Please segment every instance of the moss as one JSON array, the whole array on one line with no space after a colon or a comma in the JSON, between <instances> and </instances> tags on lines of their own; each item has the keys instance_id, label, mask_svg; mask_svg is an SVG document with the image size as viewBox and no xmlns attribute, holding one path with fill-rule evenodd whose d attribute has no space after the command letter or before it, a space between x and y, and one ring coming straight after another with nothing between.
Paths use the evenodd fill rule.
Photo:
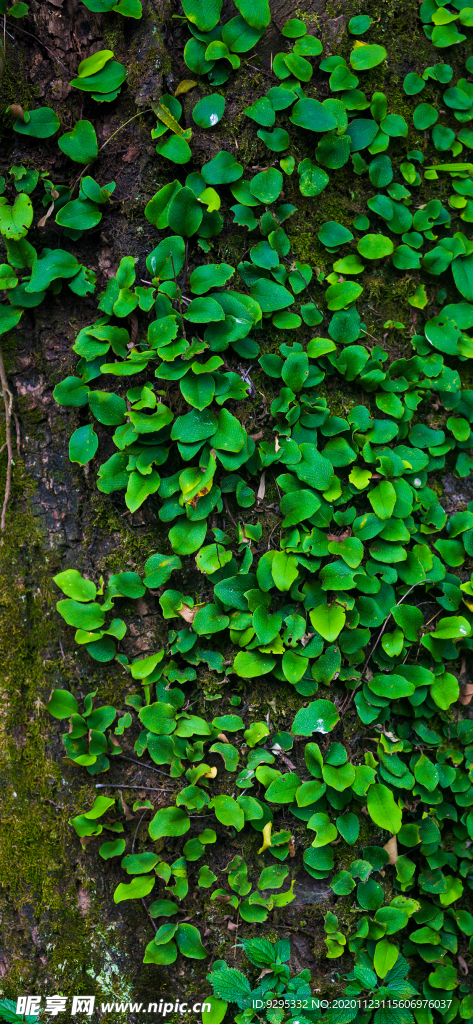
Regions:
<instances>
[{"instance_id":1,"label":"moss","mask_svg":"<svg viewBox=\"0 0 473 1024\"><path fill-rule=\"evenodd\" d=\"M1 76L2 92L2 112L0 116L0 136L10 147L12 143L12 117L7 108L14 103L19 104L27 110L35 106L39 93L39 89L30 83L28 74L29 66L28 56L17 46L8 39L4 63L3 72Z\"/></svg>"}]
</instances>

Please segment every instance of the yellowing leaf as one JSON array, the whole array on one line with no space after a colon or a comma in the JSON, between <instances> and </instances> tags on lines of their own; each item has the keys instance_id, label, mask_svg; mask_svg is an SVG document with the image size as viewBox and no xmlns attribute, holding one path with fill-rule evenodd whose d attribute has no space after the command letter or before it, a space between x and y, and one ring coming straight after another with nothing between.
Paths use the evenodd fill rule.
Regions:
<instances>
[{"instance_id":1,"label":"yellowing leaf","mask_svg":"<svg viewBox=\"0 0 473 1024\"><path fill-rule=\"evenodd\" d=\"M182 94L189 92L197 86L197 82L193 80L184 80L179 83L176 89L174 95L176 97Z\"/></svg>"}]
</instances>

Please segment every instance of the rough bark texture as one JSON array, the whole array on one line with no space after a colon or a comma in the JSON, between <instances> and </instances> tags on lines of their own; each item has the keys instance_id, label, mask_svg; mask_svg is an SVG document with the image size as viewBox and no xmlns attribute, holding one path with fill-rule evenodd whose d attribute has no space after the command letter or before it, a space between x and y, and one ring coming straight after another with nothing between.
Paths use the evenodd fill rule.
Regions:
<instances>
[{"instance_id":1,"label":"rough bark texture","mask_svg":"<svg viewBox=\"0 0 473 1024\"><path fill-rule=\"evenodd\" d=\"M24 992L77 994L95 992L99 998L144 999L182 990L205 996L207 964L188 962L163 969L142 966L142 951L152 932L144 913L125 904L117 909L111 899L118 877L117 869L80 845L67 821L95 797L95 779L64 765L60 722L56 729L44 707L52 687L67 685L78 695L97 689L101 702L119 701L125 686L115 667L99 666L80 653L55 610L53 574L72 565L95 575L127 568L141 570L147 555L159 549L163 529L150 501L136 515L127 514L122 497L99 495L91 474L68 462L68 437L80 421L79 412L58 407L52 396L53 387L76 366L71 347L78 330L94 318L96 302L77 299L67 291L26 314L2 346L20 429L6 529L0 541L0 603L2 620L0 874L0 973L4 995L14 998ZM94 120L100 145L162 92L173 92L181 78L189 77L181 56L186 34L166 0L146 0L143 21L91 14L79 0L32 1L29 18L8 28L2 102L54 106L67 130L81 115ZM357 12L373 13L387 37L391 59L384 86L402 114L402 77L422 60L426 42L418 23L416 0L339 3L335 0L303 0L297 12L288 0L272 3L274 23L259 46L257 64L244 62L227 97L227 118L218 138L195 129L193 143L196 165L223 147L238 153L243 162L256 166L264 159L263 148L241 111L266 87L272 53L279 49L278 28L295 12L317 27L328 53L347 46L346 21ZM100 291L125 253L140 257L139 277L146 276L144 259L156 243L156 233L143 217L145 202L174 175L174 167L157 158L149 136L154 117L145 113L117 132L95 166L100 182L117 181L114 201L99 227L71 248L87 266L97 270ZM297 898L283 918L295 931L270 929L273 936L291 933L295 969L309 967L327 992L338 972L321 959L324 886L301 874ZM128 67L128 86L114 104L95 104L68 86L81 59L106 46ZM4 113L0 125L3 135L3 174L14 163L34 164L59 183L70 170L54 144L35 143L11 132L11 117ZM325 203L324 220L345 211L364 212L363 184L340 171ZM161 629L156 604L141 603L129 630L128 652L135 654L155 643ZM299 212L291 225L294 256L314 263L323 258L311 229L311 212L298 195ZM199 923L210 930L207 942L215 956L233 955L234 933L217 910L214 919ZM384 319L396 313L401 284L372 277L371 300ZM124 761L114 768L114 781L154 785L156 776ZM452 479L443 480L446 505L452 510L469 485ZM57 228L49 221L45 230L35 229L32 240L37 247L58 245ZM235 258L230 228L218 242L218 259ZM253 702L267 712L266 695L259 691ZM0 456L1 484L5 476L5 455ZM448 58L461 69L461 52ZM328 397L335 407L341 398L334 391ZM184 111L188 118L190 100L183 96ZM107 1013L102 1021L124 1020ZM298 932L302 915L307 927Z\"/></svg>"}]
</instances>

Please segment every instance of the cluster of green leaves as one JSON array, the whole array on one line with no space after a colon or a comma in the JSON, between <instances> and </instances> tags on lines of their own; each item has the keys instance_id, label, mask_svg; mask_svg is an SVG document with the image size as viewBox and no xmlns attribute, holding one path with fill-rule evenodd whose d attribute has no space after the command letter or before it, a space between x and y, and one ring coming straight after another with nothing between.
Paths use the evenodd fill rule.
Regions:
<instances>
[{"instance_id":1,"label":"cluster of green leaves","mask_svg":"<svg viewBox=\"0 0 473 1024\"><path fill-rule=\"evenodd\" d=\"M310 94L314 60L323 44L295 17L281 30L285 48L272 60L276 84L244 110L270 154L268 166L245 179L245 168L227 150L156 192L144 214L161 235L146 261L150 280L136 284L135 259L127 254L98 300L99 318L76 338L77 373L56 385L56 402L83 410L69 448L71 460L83 466L94 459L110 427L116 452L99 466L97 487L106 494L121 490L132 514L148 499L169 528L169 552L150 556L141 575L124 571L96 584L71 568L54 578L64 595L57 609L95 661L117 662L142 689L128 695L124 713L86 697L82 711L69 691L54 690L48 706L53 717L70 721L63 738L68 760L92 776L108 770L126 731L138 756L169 767L173 798L155 813L151 801L137 801L133 811L150 811L149 843L165 838L178 857L170 864L151 849L125 853L131 835L121 800L103 796L71 822L81 840L100 836L104 827L120 835L99 847L102 859L118 857L131 881L118 884L114 902L146 898L162 883L165 893L147 907L159 925L144 962L169 964L180 954L199 960L207 955L196 927L172 922L188 892L188 875L205 855L194 881L216 905L231 906L246 923L257 924L295 899L289 864L295 848L287 817L301 842L304 870L315 879L327 879L338 906L354 913L347 935L332 910L325 917L327 958L354 957L346 995L390 1000L457 992L443 1021L473 1018L472 1002L454 961L465 935L473 952L473 917L458 903L473 887L473 724L452 713L459 694L455 662L473 648L473 504L447 518L431 475L447 471L468 478L472 467L473 391L462 386L461 369L473 352L473 244L459 228L473 221L471 163L429 164L410 140L429 129L435 153L450 152L454 160L472 144L473 93L466 77L451 86L452 68L440 62L403 80L407 98L441 83L447 124L440 126L437 100L413 107L412 124L389 108L386 93L360 88L360 76L385 62L385 47L356 38L347 60L336 54L320 61L332 95L321 102ZM0 333L15 327L23 311L67 284L80 297L95 291L95 275L62 248L37 252L28 239L36 186L67 240L97 225L114 188L83 174L78 195L34 170L15 165L0 197L0 228L8 254L0 275L9 302L0 306ZM221 1L182 0L191 35L183 53L189 70L219 87L261 37L271 17L267 0L237 0L238 16L220 25ZM283 200L296 166L290 139L305 156L296 167L302 197L315 200L342 166L368 178L374 192L350 225L333 220L318 224L317 239L326 259L318 270L293 258L288 224L297 207ZM195 683L202 665L222 681L275 678L305 700L286 733L232 711L207 719L189 712L184 686ZM209 1024L222 1021L227 1002L237 1002L242 1023L257 1014L251 1000L310 996L308 971L290 979L288 943L243 941L249 962L266 972L255 991L242 973L218 961L209 977L216 995ZM415 278L408 302L419 314L409 353L393 360L384 344L373 343L362 318L364 273L383 266ZM130 661L121 649L130 602L154 592L170 628L164 649ZM164 95L155 107L157 153L180 166L192 160L192 129L181 127L182 107L176 96ZM116 98L127 73L107 49L84 60L72 85L106 101ZM254 885L241 855L232 856L221 885L211 847L248 828L257 832L267 864ZM435 46L464 40L454 23L469 28L469 10L425 0L420 13ZM259 548L263 530L257 520L257 488L267 471L274 473L280 496L279 546ZM257 360L272 419L262 436L251 437L242 422L252 383L239 360ZM253 236L239 265L207 262L230 207L234 225ZM99 155L92 122L82 120L57 140L64 155L85 166ZM375 746L361 754L344 745L340 703L329 699L339 687ZM54 111L44 108L19 117L13 129L40 138L52 136L60 126ZM215 129L224 115L225 98L215 91L196 102L191 116L198 128ZM174 572L181 587L186 556L193 556L203 584L198 594L165 588ZM140 3L85 0L90 9L141 17ZM345 416L333 414L321 390L335 385L345 394ZM229 500L238 518L234 535L212 524ZM364 814L377 841L355 853ZM363 36L374 23L362 14L349 21L350 35ZM330 1010L327 1024L349 1024L358 1010ZM407 341L405 325L386 321L384 330ZM305 739L304 761L294 767L288 755ZM419 190L437 183L437 196L419 204ZM89 386L103 376L112 380L107 391ZM268 1024L289 1018L268 1007ZM438 611L424 618L420 596ZM306 1019L319 1020L321 1007L312 1004ZM215 828L203 827L200 814L213 815ZM414 965L415 985L407 981L408 957ZM387 1022L384 1008L375 1012L374 1024ZM141 374L135 387L120 379ZM389 939L399 931L402 949Z\"/></svg>"},{"instance_id":2,"label":"cluster of green leaves","mask_svg":"<svg viewBox=\"0 0 473 1024\"><path fill-rule=\"evenodd\" d=\"M70 82L70 86L90 94L91 98L99 102L111 102L118 96L122 85L126 78L126 68L118 62L113 60L113 50L101 50L80 62L78 69L77 76ZM124 8L130 7L136 9L137 5L131 0L121 0L115 9L119 9L122 4ZM139 16L135 14L129 16ZM93 4L94 0L90 0Z\"/></svg>"},{"instance_id":3,"label":"cluster of green leaves","mask_svg":"<svg viewBox=\"0 0 473 1024\"><path fill-rule=\"evenodd\" d=\"M270 21L270 10L268 0L236 0L235 4L240 14L219 26L223 0L216 0L210 4L205 5L196 0L183 0L183 7L192 36L184 48L184 59L187 66L193 73L202 76L207 75L210 83L214 86L222 85L228 80L230 71L238 69L241 63L239 54L247 53L258 43Z\"/></svg>"},{"instance_id":4,"label":"cluster of green leaves","mask_svg":"<svg viewBox=\"0 0 473 1024\"><path fill-rule=\"evenodd\" d=\"M124 17L129 17L139 20L142 15L142 5L140 0L112 0L83 0L83 2L90 11L97 13L104 13L112 11L120 14Z\"/></svg>"},{"instance_id":5,"label":"cluster of green leaves","mask_svg":"<svg viewBox=\"0 0 473 1024\"><path fill-rule=\"evenodd\" d=\"M455 0L450 4L433 0L424 0L420 7L419 14L423 24L425 35L437 48L446 48L463 42L468 38L463 32L458 30L457 21L461 29L473 28L473 16L469 7L460 0Z\"/></svg>"}]
</instances>

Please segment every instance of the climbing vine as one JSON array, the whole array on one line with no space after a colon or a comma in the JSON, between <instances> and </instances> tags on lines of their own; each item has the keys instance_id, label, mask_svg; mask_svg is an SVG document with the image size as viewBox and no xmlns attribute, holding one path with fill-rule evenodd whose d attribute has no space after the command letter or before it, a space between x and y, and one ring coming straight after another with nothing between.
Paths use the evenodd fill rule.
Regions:
<instances>
[{"instance_id":1,"label":"climbing vine","mask_svg":"<svg viewBox=\"0 0 473 1024\"><path fill-rule=\"evenodd\" d=\"M346 56L328 53L299 17L285 22L266 91L243 110L265 147L267 166L245 167L231 146L200 165L194 157L188 101L197 85L203 96L191 106L192 123L218 136L225 119L224 85L261 39L271 17L267 0L235 0L239 14L221 25L221 2L182 1L189 36L183 55L191 75L152 106L158 124L151 131L158 157L175 165L176 178L159 189L143 211L157 238L146 260L148 278L137 281L136 258L126 253L97 302L97 318L74 341L77 369L54 388L58 405L79 409L80 423L68 441L71 462L94 468L99 492L121 492L132 515L148 502L168 529L168 544L147 559L143 573L127 570L93 581L72 567L56 575L59 613L96 663L112 662L130 678L125 707L97 706L92 692L80 707L72 692L56 688L47 705L52 716L69 724L63 740L68 761L95 779L130 749L157 773L156 799L137 798L132 810L148 817L149 844L137 853L122 794L101 795L70 822L84 846L97 837L100 858L118 858L125 873L113 901L143 900L154 930L143 962L170 965L180 956L204 961L210 953L198 928L181 919L191 878L213 904L237 912L246 958L264 974L256 978L216 960L208 976L214 993L206 1024L221 1024L229 1004L238 1006L236 1020L301 1021L445 1024L473 1018L467 960L472 951L473 725L459 678L473 647L473 502L448 515L441 502L441 473L468 479L473 465L473 391L466 386L473 346L473 243L467 236L473 217L473 130L473 84L442 60L404 77L402 115L381 88L389 51L377 41L376 24L365 14L351 18ZM0 307L1 333L19 324L23 312L67 287L78 297L95 295L96 277L67 247L100 223L116 183L99 184L89 172L100 152L93 122L82 120L57 139L61 152L84 168L68 187L31 168L13 165L0 200L0 227L9 260L0 269L7 300ZM325 957L344 964L340 1005L324 1011L307 970L291 977L289 941L270 942L258 928L293 901L297 870L326 883L331 905L325 916ZM308 263L295 258L291 223L300 203L312 205L344 166L372 186L365 210L348 219L319 221ZM471 40L472 10L462 2L423 1L419 15L433 52ZM169 631L162 647L130 661L123 648L130 608L147 593L156 598ZM107 49L83 59L71 84L97 103L113 101L126 82L126 69ZM242 700L261 677L277 680L284 715L284 693L297 694L298 709L277 733ZM366 314L387 267L405 290L398 316L368 331ZM15 104L13 130L37 138L53 138L60 120L50 107L26 111ZM223 875L212 852L246 829L266 866L256 875L242 855L230 853ZM27 237L39 203L62 232L60 247L37 252ZM142 6L134 0L83 0L88 8L140 19ZM218 237L231 229L242 244L237 265L212 261ZM229 705L224 714L193 714L189 691ZM269 534L261 514L271 485L275 523ZM354 715L363 744L353 748L347 732ZM192 562L200 573L198 589L185 583ZM256 401L262 412L251 428L248 410ZM316 59L324 85L311 83Z\"/></svg>"}]
</instances>

